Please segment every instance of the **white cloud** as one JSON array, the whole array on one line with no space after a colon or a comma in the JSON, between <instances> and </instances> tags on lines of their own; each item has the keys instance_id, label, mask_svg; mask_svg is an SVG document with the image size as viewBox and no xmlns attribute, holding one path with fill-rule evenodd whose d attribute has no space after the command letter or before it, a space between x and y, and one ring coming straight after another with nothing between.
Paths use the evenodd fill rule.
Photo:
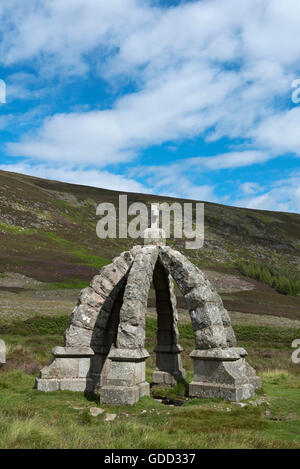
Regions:
<instances>
[{"instance_id":1,"label":"white cloud","mask_svg":"<svg viewBox=\"0 0 300 469\"><path fill-rule=\"evenodd\" d=\"M83 55L101 46L112 47L119 44L124 36L138 24L142 24L145 14L149 17L152 10L144 7L138 0L115 0L111 3L104 0L46 0L42 2L34 0L23 2L16 0L11 1L1 5L0 14L0 22L2 37L0 52L1 61L5 66L21 61L33 59L38 61L38 66L44 75L61 73L82 74L86 73L88 65Z\"/></svg>"},{"instance_id":2,"label":"white cloud","mask_svg":"<svg viewBox=\"0 0 300 469\"><path fill-rule=\"evenodd\" d=\"M279 112L262 122L253 133L256 140L261 146L272 148L279 153L290 152L294 153L300 157L300 134L299 130L300 126L300 107L296 107L287 111Z\"/></svg>"},{"instance_id":3,"label":"white cloud","mask_svg":"<svg viewBox=\"0 0 300 469\"><path fill-rule=\"evenodd\" d=\"M194 167L201 171L206 169L211 170L229 169L243 167L259 163L263 163L275 156L271 154L262 151L258 151L244 150L246 151L230 152L221 154L210 157L201 157L189 159L183 163L189 167Z\"/></svg>"},{"instance_id":4,"label":"white cloud","mask_svg":"<svg viewBox=\"0 0 300 469\"><path fill-rule=\"evenodd\" d=\"M190 65L180 70L170 72L166 80L155 79L142 91L120 98L112 110L94 111L83 113L60 114L47 118L42 126L36 134L24 137L20 142L8 144L8 151L10 155L58 161L62 160L79 163L83 161L103 166L112 163L123 161L127 161L135 156L138 150L152 144L159 144L168 139L172 140L195 135L205 130L208 125L213 125L216 118L214 112L215 108L233 86L235 79L230 72L215 74L213 70L203 69L202 66Z\"/></svg>"},{"instance_id":5,"label":"white cloud","mask_svg":"<svg viewBox=\"0 0 300 469\"><path fill-rule=\"evenodd\" d=\"M142 177L155 194L179 198L185 198L195 200L218 202L219 199L214 192L215 186L208 184L194 183L192 179L185 172L185 166L179 163L157 166L142 166L136 167L129 172L129 177Z\"/></svg>"},{"instance_id":6,"label":"white cloud","mask_svg":"<svg viewBox=\"0 0 300 469\"><path fill-rule=\"evenodd\" d=\"M31 59L42 74L86 74L94 67L110 80L117 80L122 73L138 84L139 90L118 100L111 110L95 111L48 116L36 132L8 146L9 154L37 159L62 160L77 163L83 160L103 166L109 163L127 161L137 155L141 149L153 144L201 135L211 141L225 136L231 138L249 137L264 148L270 148L274 139L264 129L274 114L275 98L287 96L300 59L300 33L297 18L300 8L298 0L218 0L190 2L164 9L151 6L151 2L132 0L116 0L112 2L101 0L47 0L42 3L31 0L23 4L15 0L2 7L2 22L3 38L0 49L1 60L4 66ZM282 138L289 135L288 119L280 126ZM255 153L259 157L265 162L265 153Z\"/></svg>"},{"instance_id":7,"label":"white cloud","mask_svg":"<svg viewBox=\"0 0 300 469\"><path fill-rule=\"evenodd\" d=\"M268 187L263 189L254 183L246 183L251 190L248 194L240 199L234 201L234 205L242 207L252 208L266 210L270 210L300 213L300 172L294 175L291 175L285 179L281 179L274 182Z\"/></svg>"},{"instance_id":8,"label":"white cloud","mask_svg":"<svg viewBox=\"0 0 300 469\"><path fill-rule=\"evenodd\" d=\"M245 182L240 185L241 191L242 189L243 194L248 195L253 194L258 192L262 192L263 189L260 186L260 185L254 182Z\"/></svg>"}]
</instances>

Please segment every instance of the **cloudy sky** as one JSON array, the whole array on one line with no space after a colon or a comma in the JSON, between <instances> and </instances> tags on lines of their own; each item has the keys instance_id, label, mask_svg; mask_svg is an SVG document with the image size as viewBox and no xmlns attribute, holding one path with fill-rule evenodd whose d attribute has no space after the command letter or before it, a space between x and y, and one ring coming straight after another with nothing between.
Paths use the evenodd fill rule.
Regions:
<instances>
[{"instance_id":1,"label":"cloudy sky","mask_svg":"<svg viewBox=\"0 0 300 469\"><path fill-rule=\"evenodd\" d=\"M6 103L0 103L0 168L47 178L119 190L160 194L262 209L300 212L300 105L297 92L297 81L300 77L300 0L108 0L0 0L0 77L6 84Z\"/></svg>"}]
</instances>

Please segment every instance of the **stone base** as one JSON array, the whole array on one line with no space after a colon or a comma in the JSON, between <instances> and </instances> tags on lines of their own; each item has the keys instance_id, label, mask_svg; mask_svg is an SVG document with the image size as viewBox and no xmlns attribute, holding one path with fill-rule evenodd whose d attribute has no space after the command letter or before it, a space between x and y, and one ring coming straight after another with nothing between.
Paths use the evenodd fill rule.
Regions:
<instances>
[{"instance_id":1,"label":"stone base","mask_svg":"<svg viewBox=\"0 0 300 469\"><path fill-rule=\"evenodd\" d=\"M154 370L152 377L152 381L153 385L170 386L176 385L177 381L174 376L170 373L169 372L156 370L155 372Z\"/></svg>"},{"instance_id":2,"label":"stone base","mask_svg":"<svg viewBox=\"0 0 300 469\"><path fill-rule=\"evenodd\" d=\"M239 401L248 399L255 396L255 389L260 387L260 380L255 371L247 362L245 358L247 353L244 349L237 347L232 347L225 349L195 350L190 354L194 361L194 380L189 386L189 394L191 397L206 398L220 398L231 401Z\"/></svg>"},{"instance_id":3,"label":"stone base","mask_svg":"<svg viewBox=\"0 0 300 469\"><path fill-rule=\"evenodd\" d=\"M149 357L149 353L144 349L127 349L117 348L111 350L108 357L108 371L103 381L103 385L97 389L97 394L99 394L101 403L120 405L132 405L138 401L144 395L150 395L150 386L145 380L145 360Z\"/></svg>"},{"instance_id":4,"label":"stone base","mask_svg":"<svg viewBox=\"0 0 300 469\"><path fill-rule=\"evenodd\" d=\"M256 374L256 372L254 368L247 362L245 362L246 370L246 374L248 378L250 383L254 386L255 389L257 389L261 388L262 382L261 384L261 380Z\"/></svg>"},{"instance_id":5,"label":"stone base","mask_svg":"<svg viewBox=\"0 0 300 469\"><path fill-rule=\"evenodd\" d=\"M36 388L41 391L47 392L61 390L67 390L79 392L92 391L94 386L94 381L90 375L91 359L94 355L93 350L89 348L75 347L55 347L52 352L53 355L53 359L50 364L41 370L39 378L36 379Z\"/></svg>"},{"instance_id":6,"label":"stone base","mask_svg":"<svg viewBox=\"0 0 300 469\"><path fill-rule=\"evenodd\" d=\"M110 404L117 405L132 405L136 403L141 397L150 395L150 388L149 383L145 382L134 386L103 386L100 390L100 403Z\"/></svg>"},{"instance_id":7,"label":"stone base","mask_svg":"<svg viewBox=\"0 0 300 469\"><path fill-rule=\"evenodd\" d=\"M189 385L189 396L197 398L219 398L224 399L230 401L240 401L255 397L255 387L251 384L245 384L235 387L230 385L199 382L192 381Z\"/></svg>"},{"instance_id":8,"label":"stone base","mask_svg":"<svg viewBox=\"0 0 300 469\"><path fill-rule=\"evenodd\" d=\"M177 382L185 378L186 373L182 365L180 353L181 353L183 349L179 344L165 345L160 345L156 346L154 350L156 353L156 369L153 373L152 377L152 381L153 385L173 386L177 384ZM162 334L165 331L161 331Z\"/></svg>"},{"instance_id":9,"label":"stone base","mask_svg":"<svg viewBox=\"0 0 300 469\"><path fill-rule=\"evenodd\" d=\"M167 386L173 386L177 384L180 380L184 379L186 374L184 369L182 372L171 373L166 371L156 370L153 372L152 379L152 384L154 385Z\"/></svg>"},{"instance_id":10,"label":"stone base","mask_svg":"<svg viewBox=\"0 0 300 469\"><path fill-rule=\"evenodd\" d=\"M89 392L93 390L94 384L93 380L88 378L59 379L54 378L50 379L37 378L35 385L36 389L40 391L47 392L62 390L67 390L79 392L83 392L85 391Z\"/></svg>"}]
</instances>

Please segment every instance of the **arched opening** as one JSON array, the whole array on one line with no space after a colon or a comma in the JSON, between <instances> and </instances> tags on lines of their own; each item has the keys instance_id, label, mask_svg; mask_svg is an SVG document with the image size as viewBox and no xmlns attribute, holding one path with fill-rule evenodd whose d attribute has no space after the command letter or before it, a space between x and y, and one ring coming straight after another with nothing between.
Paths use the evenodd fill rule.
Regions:
<instances>
[{"instance_id":1,"label":"arched opening","mask_svg":"<svg viewBox=\"0 0 300 469\"><path fill-rule=\"evenodd\" d=\"M95 353L91 357L88 377L92 379L93 383L93 391L98 393L103 385L105 385L105 379L109 370L110 360L108 360L108 356L112 348L117 348L117 342L118 328L120 320L120 311L123 303L123 299L127 278L127 273L115 288L116 291L113 290L107 299L107 308L109 311L109 315L99 314L93 330L91 341L91 347ZM105 302L103 307L105 311Z\"/></svg>"},{"instance_id":2,"label":"arched opening","mask_svg":"<svg viewBox=\"0 0 300 469\"><path fill-rule=\"evenodd\" d=\"M152 384L165 385L174 385L185 377L185 371L183 368L180 354L182 349L178 342L179 336L177 325L178 318L176 304L176 297L174 291L173 280L168 272L163 265L158 257L153 274L153 281L156 297L157 327L157 344L154 350L156 354L156 369L153 374L152 379Z\"/></svg>"}]
</instances>

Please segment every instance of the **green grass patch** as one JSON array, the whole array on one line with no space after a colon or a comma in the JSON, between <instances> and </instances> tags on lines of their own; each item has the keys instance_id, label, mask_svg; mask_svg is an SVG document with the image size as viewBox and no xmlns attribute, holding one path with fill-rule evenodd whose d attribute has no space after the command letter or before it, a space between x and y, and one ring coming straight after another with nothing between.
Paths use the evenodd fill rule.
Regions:
<instances>
[{"instance_id":1,"label":"green grass patch","mask_svg":"<svg viewBox=\"0 0 300 469\"><path fill-rule=\"evenodd\" d=\"M6 233L10 234L14 234L18 235L19 234L32 235L37 233L37 230L33 228L25 228L21 226L15 225L11 225L4 223L0 223L0 230Z\"/></svg>"},{"instance_id":2,"label":"green grass patch","mask_svg":"<svg viewBox=\"0 0 300 469\"><path fill-rule=\"evenodd\" d=\"M48 283L47 288L53 290L60 290L73 289L81 289L86 288L89 284L91 282L80 279L72 279L68 281L56 282L54 282Z\"/></svg>"},{"instance_id":3,"label":"green grass patch","mask_svg":"<svg viewBox=\"0 0 300 469\"><path fill-rule=\"evenodd\" d=\"M237 339L239 345L243 344L245 346L253 346L261 348L287 349L291 349L291 344L293 340L300 337L300 329L292 328L285 328L268 326L233 326Z\"/></svg>"},{"instance_id":4,"label":"green grass patch","mask_svg":"<svg viewBox=\"0 0 300 469\"><path fill-rule=\"evenodd\" d=\"M43 232L43 235L47 237L47 239L52 241L65 249L70 253L76 257L83 263L100 270L103 266L107 265L110 261L109 259L96 255L89 253L87 248L78 245L72 242L65 239L53 232Z\"/></svg>"},{"instance_id":5,"label":"green grass patch","mask_svg":"<svg viewBox=\"0 0 300 469\"><path fill-rule=\"evenodd\" d=\"M47 317L43 316L37 316L28 319L24 321L17 320L12 322L8 324L3 322L4 321L0 322L0 334L3 335L31 336L58 335L62 335L66 329L69 321L69 316L64 315L62 316Z\"/></svg>"},{"instance_id":6,"label":"green grass patch","mask_svg":"<svg viewBox=\"0 0 300 469\"><path fill-rule=\"evenodd\" d=\"M300 448L299 429L299 399L295 394L297 388L288 388L289 381L282 385L276 385L266 382L267 394L266 398L270 401L271 418L266 418L264 414L266 407L257 407L250 405L241 409L228 402L208 399L198 400L194 398L181 407L173 407L160 403L149 397L145 397L133 406L116 406L100 405L105 412L97 417L92 417L89 411L90 407L99 406L97 402L89 400L84 394L67 391L45 393L34 390L34 377L19 371L0 372L1 399L0 404L0 416L1 448L79 448L84 449L93 448L118 449L161 449L234 448ZM105 422L106 413L117 413L115 422Z\"/></svg>"}]
</instances>

